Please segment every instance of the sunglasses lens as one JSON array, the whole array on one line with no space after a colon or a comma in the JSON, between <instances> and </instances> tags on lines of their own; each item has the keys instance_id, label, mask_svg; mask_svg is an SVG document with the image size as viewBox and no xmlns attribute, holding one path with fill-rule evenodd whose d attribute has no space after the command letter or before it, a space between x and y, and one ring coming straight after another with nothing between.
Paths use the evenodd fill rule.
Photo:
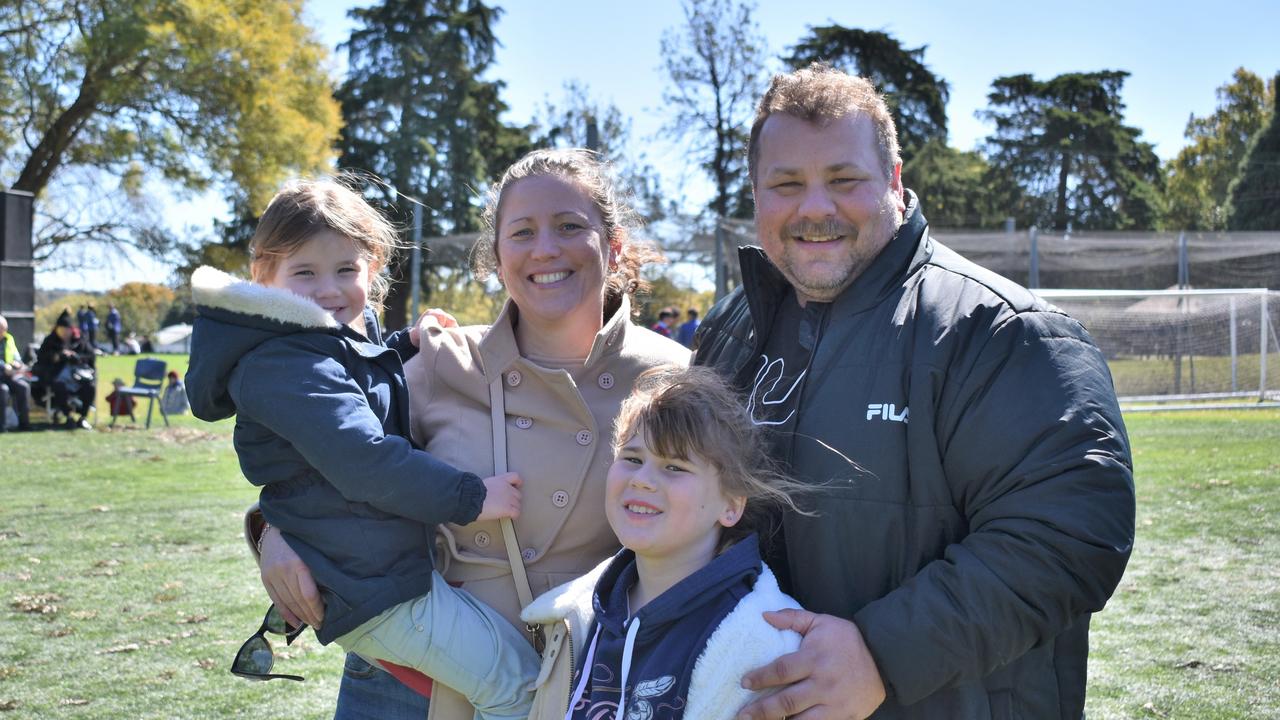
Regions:
<instances>
[{"instance_id":1,"label":"sunglasses lens","mask_svg":"<svg viewBox=\"0 0 1280 720\"><path fill-rule=\"evenodd\" d=\"M287 631L287 625L279 611L273 603L265 616L264 623L267 631L272 633L284 635Z\"/></svg>"},{"instance_id":2,"label":"sunglasses lens","mask_svg":"<svg viewBox=\"0 0 1280 720\"><path fill-rule=\"evenodd\" d=\"M233 661L233 672L243 673L253 675L264 675L270 673L273 666L274 658L270 645L265 638L260 635L252 638L243 645Z\"/></svg>"}]
</instances>

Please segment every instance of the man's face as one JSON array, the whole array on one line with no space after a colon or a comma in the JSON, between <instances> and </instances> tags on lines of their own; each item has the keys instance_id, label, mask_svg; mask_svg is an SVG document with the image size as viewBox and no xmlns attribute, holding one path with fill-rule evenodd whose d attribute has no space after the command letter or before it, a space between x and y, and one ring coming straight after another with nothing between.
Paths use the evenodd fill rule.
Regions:
<instances>
[{"instance_id":1,"label":"man's face","mask_svg":"<svg viewBox=\"0 0 1280 720\"><path fill-rule=\"evenodd\" d=\"M852 283L885 247L897 229L905 209L899 164L887 178L879 158L872 121L863 114L851 114L822 127L787 114L771 115L760 129L755 193L758 239L769 258L792 284L801 303L808 301L830 302Z\"/></svg>"}]
</instances>

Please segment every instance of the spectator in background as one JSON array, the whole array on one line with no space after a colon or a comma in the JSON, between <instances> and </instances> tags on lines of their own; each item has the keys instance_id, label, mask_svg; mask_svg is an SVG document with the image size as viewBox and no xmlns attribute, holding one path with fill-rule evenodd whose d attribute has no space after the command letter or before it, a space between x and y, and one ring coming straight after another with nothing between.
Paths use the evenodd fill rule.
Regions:
<instances>
[{"instance_id":1,"label":"spectator in background","mask_svg":"<svg viewBox=\"0 0 1280 720\"><path fill-rule=\"evenodd\" d=\"M13 336L9 334L7 319L0 314L0 432L4 432L6 423L4 422L5 410L11 401L18 420L16 428L20 431L30 430L29 412L31 393L29 384L25 376L27 368L22 361Z\"/></svg>"},{"instance_id":2,"label":"spectator in background","mask_svg":"<svg viewBox=\"0 0 1280 720\"><path fill-rule=\"evenodd\" d=\"M136 335L137 334L130 332L123 342L127 354L136 355L141 353L141 346Z\"/></svg>"},{"instance_id":3,"label":"spectator in background","mask_svg":"<svg viewBox=\"0 0 1280 720\"><path fill-rule=\"evenodd\" d=\"M106 398L110 408L111 417L120 417L127 416L134 421L135 401L132 396L120 392L121 388L125 385L124 380L117 378L112 381L113 391Z\"/></svg>"},{"instance_id":4,"label":"spectator in background","mask_svg":"<svg viewBox=\"0 0 1280 720\"><path fill-rule=\"evenodd\" d=\"M116 306L112 304L108 313L106 323L107 332L112 348L112 353L118 355L120 348L120 336L122 329L122 321L121 316Z\"/></svg>"},{"instance_id":5,"label":"spectator in background","mask_svg":"<svg viewBox=\"0 0 1280 720\"><path fill-rule=\"evenodd\" d=\"M690 307L687 311L687 320L679 326L676 339L681 344L688 348L692 348L695 333L700 323L698 310Z\"/></svg>"},{"instance_id":6,"label":"spectator in background","mask_svg":"<svg viewBox=\"0 0 1280 720\"><path fill-rule=\"evenodd\" d=\"M44 391L53 393L53 409L66 415L66 426L72 429L89 427L86 417L96 398L96 384L94 373L95 354L82 337L77 338L72 325L72 318L68 310L64 310L56 320L54 328L45 338L37 352L36 361L33 371Z\"/></svg>"},{"instance_id":7,"label":"spectator in background","mask_svg":"<svg viewBox=\"0 0 1280 720\"><path fill-rule=\"evenodd\" d=\"M100 322L96 314L95 308L93 304L87 304L85 311L84 321L81 324L81 333L90 350L97 352L97 345L96 338Z\"/></svg>"},{"instance_id":8,"label":"spectator in background","mask_svg":"<svg viewBox=\"0 0 1280 720\"><path fill-rule=\"evenodd\" d=\"M658 320L651 328L652 331L664 337L671 338L671 327L677 314L670 308L664 308L658 312Z\"/></svg>"},{"instance_id":9,"label":"spectator in background","mask_svg":"<svg viewBox=\"0 0 1280 720\"><path fill-rule=\"evenodd\" d=\"M163 411L167 415L183 415L189 410L189 404L184 383L176 371L170 370L167 374L168 384L163 393L161 401Z\"/></svg>"}]
</instances>

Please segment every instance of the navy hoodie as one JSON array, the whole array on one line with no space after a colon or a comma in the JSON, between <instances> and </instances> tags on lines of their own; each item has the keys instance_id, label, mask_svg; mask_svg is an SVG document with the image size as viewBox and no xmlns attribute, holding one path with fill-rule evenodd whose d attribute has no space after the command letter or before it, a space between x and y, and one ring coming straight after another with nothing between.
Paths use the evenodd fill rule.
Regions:
<instances>
[{"instance_id":1,"label":"navy hoodie","mask_svg":"<svg viewBox=\"0 0 1280 720\"><path fill-rule=\"evenodd\" d=\"M614 716L625 678L627 712L617 712L616 718L643 718L647 720L675 720L682 719L693 669L708 640L726 616L751 592L762 565L758 537L752 534L714 558L712 562L649 602L632 618L628 619L628 592L638 579L634 553L626 549L619 553L601 577L594 594L595 621L590 629L584 657L591 656L590 675L580 700L573 707L572 718L584 720ZM634 628L629 663L623 667L629 637ZM574 677L573 688L578 689L586 661Z\"/></svg>"}]
</instances>

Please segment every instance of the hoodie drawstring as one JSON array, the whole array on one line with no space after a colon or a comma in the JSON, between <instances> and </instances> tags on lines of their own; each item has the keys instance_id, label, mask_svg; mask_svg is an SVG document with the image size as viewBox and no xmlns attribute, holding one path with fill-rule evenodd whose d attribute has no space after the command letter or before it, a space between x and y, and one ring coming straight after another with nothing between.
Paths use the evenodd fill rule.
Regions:
<instances>
[{"instance_id":1,"label":"hoodie drawstring","mask_svg":"<svg viewBox=\"0 0 1280 720\"><path fill-rule=\"evenodd\" d=\"M618 708L615 720L625 720L626 714L626 689L628 676L633 653L634 643L640 624L639 616L632 616L626 637L622 659L620 693Z\"/></svg>"}]
</instances>

